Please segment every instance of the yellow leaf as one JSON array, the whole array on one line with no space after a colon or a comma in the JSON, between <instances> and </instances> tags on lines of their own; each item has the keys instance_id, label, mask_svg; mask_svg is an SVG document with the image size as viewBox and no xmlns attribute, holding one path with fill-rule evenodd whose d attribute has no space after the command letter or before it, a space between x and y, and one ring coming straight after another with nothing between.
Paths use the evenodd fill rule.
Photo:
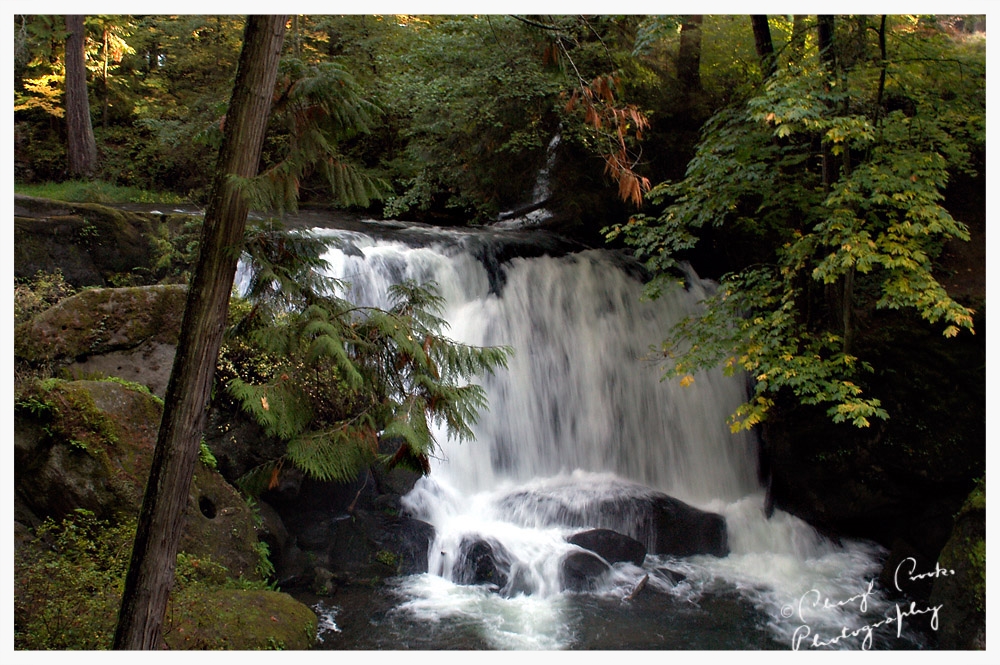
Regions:
<instances>
[{"instance_id":1,"label":"yellow leaf","mask_svg":"<svg viewBox=\"0 0 1000 665\"><path fill-rule=\"evenodd\" d=\"M680 384L683 388L689 386L694 383L694 377L689 374L685 376L680 380Z\"/></svg>"}]
</instances>

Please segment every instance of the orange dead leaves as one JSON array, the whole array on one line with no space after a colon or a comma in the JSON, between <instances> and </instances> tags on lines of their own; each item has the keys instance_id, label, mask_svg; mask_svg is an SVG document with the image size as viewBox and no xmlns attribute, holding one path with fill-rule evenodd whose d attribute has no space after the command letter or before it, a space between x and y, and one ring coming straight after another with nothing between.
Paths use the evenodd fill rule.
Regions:
<instances>
[{"instance_id":1,"label":"orange dead leaves","mask_svg":"<svg viewBox=\"0 0 1000 665\"><path fill-rule=\"evenodd\" d=\"M605 172L618 183L620 199L634 203L638 207L642 205L643 195L651 186L650 181L634 172L635 163L626 144L631 133L637 140L642 140L642 131L649 127L649 120L634 104L617 105L615 92L620 84L618 77L608 74L597 76L590 84L582 83L572 94L565 107L567 112L572 112L579 106L584 110L584 121L604 138L607 146L603 154L605 161Z\"/></svg>"}]
</instances>

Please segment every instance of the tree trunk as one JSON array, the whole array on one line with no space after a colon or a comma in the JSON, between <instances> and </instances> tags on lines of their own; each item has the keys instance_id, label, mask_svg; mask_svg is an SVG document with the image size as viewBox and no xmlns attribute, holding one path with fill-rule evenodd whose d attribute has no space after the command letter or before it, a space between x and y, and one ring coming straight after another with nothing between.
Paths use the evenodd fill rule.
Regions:
<instances>
[{"instance_id":1,"label":"tree trunk","mask_svg":"<svg viewBox=\"0 0 1000 665\"><path fill-rule=\"evenodd\" d=\"M767 79L775 73L777 65L767 15L751 15L751 21L755 42L756 51L761 63L761 68L764 78Z\"/></svg>"},{"instance_id":2,"label":"tree trunk","mask_svg":"<svg viewBox=\"0 0 1000 665\"><path fill-rule=\"evenodd\" d=\"M200 256L189 291L175 360L164 401L164 410L137 530L114 641L114 649L153 649L159 646L163 618L172 584L178 544L188 501L188 493L204 427L211 386L248 213L248 203L228 177L233 174L247 179L256 175L271 104L286 21L284 16L252 16L247 19L242 50L218 159L215 178L205 216Z\"/></svg>"},{"instance_id":3,"label":"tree trunk","mask_svg":"<svg viewBox=\"0 0 1000 665\"><path fill-rule=\"evenodd\" d=\"M701 91L700 68L700 61L702 38L701 26L703 22L703 15L690 15L685 18L681 28L679 49L677 59L677 66L678 78L685 93Z\"/></svg>"},{"instance_id":4,"label":"tree trunk","mask_svg":"<svg viewBox=\"0 0 1000 665\"><path fill-rule=\"evenodd\" d=\"M91 121L87 84L87 73L85 63L85 44L84 17L80 15L67 15L65 19L67 31L65 50L65 67L66 101L68 168L71 176L90 177L96 169L97 157L96 143Z\"/></svg>"},{"instance_id":5,"label":"tree trunk","mask_svg":"<svg viewBox=\"0 0 1000 665\"><path fill-rule=\"evenodd\" d=\"M833 41L834 31L834 15L818 15L818 42L820 62L830 79L835 75L836 61ZM831 153L828 145L824 145L822 160L824 186L828 192L838 176L838 166Z\"/></svg>"},{"instance_id":6,"label":"tree trunk","mask_svg":"<svg viewBox=\"0 0 1000 665\"><path fill-rule=\"evenodd\" d=\"M834 30L834 23L835 17L832 15L818 15L818 46L821 61L829 71L833 71L835 64L835 54L833 46Z\"/></svg>"},{"instance_id":7,"label":"tree trunk","mask_svg":"<svg viewBox=\"0 0 1000 665\"><path fill-rule=\"evenodd\" d=\"M806 34L806 19L805 15L793 15L793 23L792 34L789 41L789 45L795 62L798 63L803 58L805 50Z\"/></svg>"}]
</instances>

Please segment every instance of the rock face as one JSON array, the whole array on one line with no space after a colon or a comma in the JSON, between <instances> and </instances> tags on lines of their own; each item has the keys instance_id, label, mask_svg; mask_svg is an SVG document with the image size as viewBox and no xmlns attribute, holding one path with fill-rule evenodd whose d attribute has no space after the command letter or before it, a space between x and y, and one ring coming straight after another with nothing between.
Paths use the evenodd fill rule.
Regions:
<instances>
[{"instance_id":1,"label":"rock face","mask_svg":"<svg viewBox=\"0 0 1000 665\"><path fill-rule=\"evenodd\" d=\"M410 490L420 474L400 469L386 470L370 469L353 483L322 482L308 477L295 468L279 472L272 487L261 494L260 505L268 507L265 515L266 539L277 546L271 549L278 583L285 589L307 589L319 593L332 593L338 585L357 583L367 584L395 575L427 572L429 547L435 535L432 525L407 515L400 505L400 494ZM221 464L226 455L216 452Z\"/></svg>"},{"instance_id":2,"label":"rock face","mask_svg":"<svg viewBox=\"0 0 1000 665\"><path fill-rule=\"evenodd\" d=\"M722 557L729 553L728 540L725 519L720 515L700 510L665 494L636 485L620 482L608 487L594 488L571 486L516 492L500 500L499 506L511 520L542 526L594 526L624 534L639 542L648 553L687 556L706 554Z\"/></svg>"},{"instance_id":3,"label":"rock face","mask_svg":"<svg viewBox=\"0 0 1000 665\"><path fill-rule=\"evenodd\" d=\"M488 585L499 591L507 586L513 558L503 545L493 539L469 538L460 544L457 556L453 567L452 578L457 584L476 585Z\"/></svg>"},{"instance_id":4,"label":"rock face","mask_svg":"<svg viewBox=\"0 0 1000 665\"><path fill-rule=\"evenodd\" d=\"M887 573L891 574L899 560L916 555L933 566L952 529L953 519L976 479L985 473L986 348L984 336L963 334L949 340L919 320L898 312L871 313L866 320L867 337L859 330L857 355L878 368L874 375L864 376L866 394L879 398L891 417L886 422L874 419L868 429L832 423L823 406L801 406L780 398L762 430L762 465L769 480L773 504L823 530L844 536L872 539L892 550ZM985 318L980 310L975 319L976 330L985 329Z\"/></svg>"}]
</instances>

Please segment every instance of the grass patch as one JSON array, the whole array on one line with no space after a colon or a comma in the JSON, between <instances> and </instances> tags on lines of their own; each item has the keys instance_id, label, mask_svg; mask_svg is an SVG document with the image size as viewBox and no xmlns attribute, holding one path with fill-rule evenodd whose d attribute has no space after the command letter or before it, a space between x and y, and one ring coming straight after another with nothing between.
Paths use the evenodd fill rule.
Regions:
<instances>
[{"instance_id":1,"label":"grass patch","mask_svg":"<svg viewBox=\"0 0 1000 665\"><path fill-rule=\"evenodd\" d=\"M154 192L134 187L117 185L101 181L75 181L71 181L30 184L15 183L14 188L16 194L76 203L166 203L179 204L187 202L184 198L170 192Z\"/></svg>"}]
</instances>

